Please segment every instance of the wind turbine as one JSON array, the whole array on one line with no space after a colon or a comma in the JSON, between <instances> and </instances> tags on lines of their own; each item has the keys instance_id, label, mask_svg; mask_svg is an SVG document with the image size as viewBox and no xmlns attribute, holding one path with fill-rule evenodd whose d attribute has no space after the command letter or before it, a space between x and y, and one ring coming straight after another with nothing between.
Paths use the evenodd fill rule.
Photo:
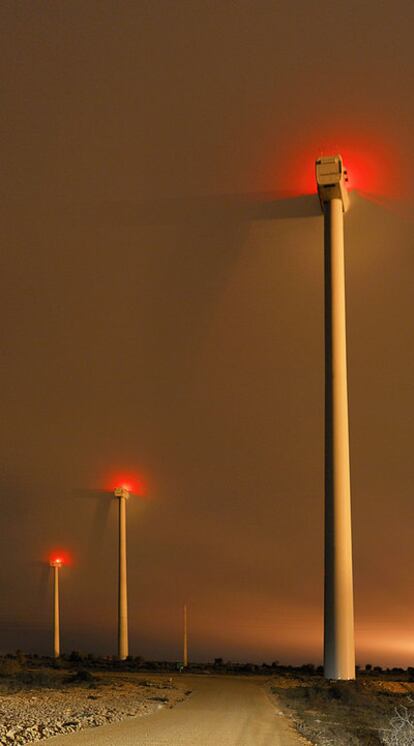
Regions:
<instances>
[{"instance_id":1,"label":"wind turbine","mask_svg":"<svg viewBox=\"0 0 414 746\"><path fill-rule=\"evenodd\" d=\"M57 557L50 560L50 565L53 569L53 575L54 579L53 586L53 652L54 658L59 658L60 654L60 624L59 601L59 571L63 564L63 560L61 557Z\"/></svg>"},{"instance_id":2,"label":"wind turbine","mask_svg":"<svg viewBox=\"0 0 414 746\"><path fill-rule=\"evenodd\" d=\"M188 625L187 610L187 606L188 605L184 604L183 611L183 668L188 668Z\"/></svg>"},{"instance_id":3,"label":"wind turbine","mask_svg":"<svg viewBox=\"0 0 414 746\"><path fill-rule=\"evenodd\" d=\"M118 656L120 660L125 660L128 656L129 652L128 637L128 620L127 597L127 566L126 543L126 502L130 495L130 489L126 486L122 486L115 489L114 494L119 501L119 540L118 593Z\"/></svg>"},{"instance_id":4,"label":"wind turbine","mask_svg":"<svg viewBox=\"0 0 414 746\"><path fill-rule=\"evenodd\" d=\"M118 511L118 659L125 660L129 655L128 635L128 614L127 591L127 561L126 538L126 502L131 495L144 496L142 481L135 476L125 478L125 483L119 479L117 488L102 489L80 488L75 491L80 496L98 499L98 505L105 506L103 514L99 508L99 520L101 524L101 530L105 528L110 502L107 497L111 496L117 498L119 502ZM112 483L117 483L111 479Z\"/></svg>"},{"instance_id":5,"label":"wind turbine","mask_svg":"<svg viewBox=\"0 0 414 746\"><path fill-rule=\"evenodd\" d=\"M329 679L355 679L355 674L352 544L348 408L346 337L345 269L344 260L344 226L343 215L349 207L349 198L346 187L347 178L341 155L320 158L316 162L316 178L319 197L324 218L325 349L325 582L324 605L324 676Z\"/></svg>"}]
</instances>

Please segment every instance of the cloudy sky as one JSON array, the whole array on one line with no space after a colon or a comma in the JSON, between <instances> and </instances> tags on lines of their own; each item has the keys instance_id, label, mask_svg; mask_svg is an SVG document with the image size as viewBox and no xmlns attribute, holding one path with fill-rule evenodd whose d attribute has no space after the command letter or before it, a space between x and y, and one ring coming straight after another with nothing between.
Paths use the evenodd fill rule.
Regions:
<instances>
[{"instance_id":1,"label":"cloudy sky","mask_svg":"<svg viewBox=\"0 0 414 746\"><path fill-rule=\"evenodd\" d=\"M66 550L71 563L62 570L62 648L112 654L116 648L116 504L107 491L125 474L142 485L143 497L128 501L130 644L133 655L174 659L180 655L181 609L185 600L189 607L190 657L321 662L322 649L323 537L323 221L314 192L313 165L320 153L342 152L349 170L353 201L346 217L346 271L357 661L412 665L414 653L413 538L414 498L414 278L413 5L409 2L278 2L274 0L38 0L3 0L0 9L2 73L1 266L1 437L0 650L50 651L51 586L47 558L54 550Z\"/></svg>"}]
</instances>

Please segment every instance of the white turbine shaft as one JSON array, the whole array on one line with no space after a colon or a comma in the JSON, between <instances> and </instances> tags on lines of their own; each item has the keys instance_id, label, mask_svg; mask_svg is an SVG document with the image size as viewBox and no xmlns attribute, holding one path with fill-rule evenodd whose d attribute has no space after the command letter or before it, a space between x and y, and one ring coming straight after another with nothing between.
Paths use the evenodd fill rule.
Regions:
<instances>
[{"instance_id":1,"label":"white turbine shaft","mask_svg":"<svg viewBox=\"0 0 414 746\"><path fill-rule=\"evenodd\" d=\"M183 615L183 666L184 668L188 667L188 630L187 623L188 625L187 610L187 606L188 605L184 604Z\"/></svg>"},{"instance_id":2,"label":"white turbine shaft","mask_svg":"<svg viewBox=\"0 0 414 746\"><path fill-rule=\"evenodd\" d=\"M115 490L115 494L119 499L119 572L118 595L118 656L120 660L125 660L128 656L128 621L127 598L127 566L126 543L126 501L129 495L126 489Z\"/></svg>"},{"instance_id":3,"label":"white turbine shaft","mask_svg":"<svg viewBox=\"0 0 414 746\"><path fill-rule=\"evenodd\" d=\"M53 609L53 653L55 658L58 658L60 655L60 630L59 607L59 564L55 563L53 566L54 580L54 590L53 594L54 598Z\"/></svg>"},{"instance_id":4,"label":"white turbine shaft","mask_svg":"<svg viewBox=\"0 0 414 746\"><path fill-rule=\"evenodd\" d=\"M325 212L325 433L325 619L324 652L325 677L331 679L355 679L353 588L351 508L347 380L345 281L344 263L343 208L341 200L337 198L326 203Z\"/></svg>"},{"instance_id":5,"label":"white turbine shaft","mask_svg":"<svg viewBox=\"0 0 414 746\"><path fill-rule=\"evenodd\" d=\"M347 205L344 194L342 159L338 155L335 161L340 161L339 174L341 181L341 191L336 189L334 184L323 181L324 173L318 179L318 163L326 167L327 158L317 162L317 173L319 193L324 213L325 247L325 595L324 618L324 676L329 679L355 679L355 669L352 548L348 407L346 345L346 317L343 213Z\"/></svg>"}]
</instances>

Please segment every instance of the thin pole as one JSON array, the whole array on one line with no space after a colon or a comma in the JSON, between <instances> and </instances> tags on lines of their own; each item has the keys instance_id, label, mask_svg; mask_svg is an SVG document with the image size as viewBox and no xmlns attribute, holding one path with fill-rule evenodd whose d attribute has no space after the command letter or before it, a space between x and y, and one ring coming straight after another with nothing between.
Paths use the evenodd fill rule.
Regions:
<instances>
[{"instance_id":1,"label":"thin pole","mask_svg":"<svg viewBox=\"0 0 414 746\"><path fill-rule=\"evenodd\" d=\"M59 565L55 564L53 567L54 573L54 605L53 619L54 657L57 658L60 656L60 630L59 607Z\"/></svg>"},{"instance_id":2,"label":"thin pole","mask_svg":"<svg viewBox=\"0 0 414 746\"><path fill-rule=\"evenodd\" d=\"M125 660L128 655L128 623L127 600L127 572L126 549L126 497L122 494L119 498L119 583L118 588L119 592L118 601L118 656L120 660Z\"/></svg>"},{"instance_id":3,"label":"thin pole","mask_svg":"<svg viewBox=\"0 0 414 746\"><path fill-rule=\"evenodd\" d=\"M324 619L324 674L327 679L355 679L355 674L352 544L350 474L347 376L346 343L346 325L343 204L340 198L334 198L324 203L325 255L325 596Z\"/></svg>"},{"instance_id":4,"label":"thin pole","mask_svg":"<svg viewBox=\"0 0 414 746\"><path fill-rule=\"evenodd\" d=\"M183 613L183 623L184 621L183 630L183 666L184 668L188 667L188 644L187 611L187 606L188 605L184 604Z\"/></svg>"}]
</instances>

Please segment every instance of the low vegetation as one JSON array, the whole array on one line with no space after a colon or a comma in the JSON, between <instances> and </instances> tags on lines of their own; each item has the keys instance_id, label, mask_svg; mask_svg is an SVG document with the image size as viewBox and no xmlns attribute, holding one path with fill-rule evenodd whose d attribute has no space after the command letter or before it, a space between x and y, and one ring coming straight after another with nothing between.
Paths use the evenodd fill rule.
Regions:
<instances>
[{"instance_id":1,"label":"low vegetation","mask_svg":"<svg viewBox=\"0 0 414 746\"><path fill-rule=\"evenodd\" d=\"M396 707L394 716L391 720L388 728L384 730L382 735L385 746L412 746L414 743L414 700L410 700L409 706L401 705Z\"/></svg>"},{"instance_id":2,"label":"low vegetation","mask_svg":"<svg viewBox=\"0 0 414 746\"><path fill-rule=\"evenodd\" d=\"M328 682L319 675L308 675L280 674L272 680L271 689L281 707L290 714L299 732L305 736L314 746L381 746L414 746L414 683L409 680L410 676L405 673L401 674L399 681L397 673L381 674L360 674L356 681L346 682Z\"/></svg>"}]
</instances>

